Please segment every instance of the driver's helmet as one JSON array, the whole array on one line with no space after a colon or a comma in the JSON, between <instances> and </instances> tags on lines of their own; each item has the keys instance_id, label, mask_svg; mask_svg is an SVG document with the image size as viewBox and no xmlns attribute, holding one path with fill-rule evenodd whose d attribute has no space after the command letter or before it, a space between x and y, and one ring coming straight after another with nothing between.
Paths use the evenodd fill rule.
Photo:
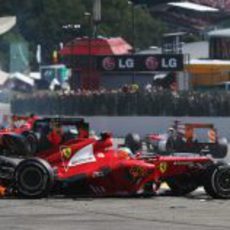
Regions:
<instances>
[{"instance_id":1,"label":"driver's helmet","mask_svg":"<svg viewBox=\"0 0 230 230\"><path fill-rule=\"evenodd\" d=\"M118 149L118 153L120 157L128 159L126 158L133 158L134 156L134 155L130 148L126 147L121 147Z\"/></svg>"},{"instance_id":2,"label":"driver's helmet","mask_svg":"<svg viewBox=\"0 0 230 230\"><path fill-rule=\"evenodd\" d=\"M169 127L168 130L168 134L170 135L174 135L176 132L175 128L171 127Z\"/></svg>"}]
</instances>

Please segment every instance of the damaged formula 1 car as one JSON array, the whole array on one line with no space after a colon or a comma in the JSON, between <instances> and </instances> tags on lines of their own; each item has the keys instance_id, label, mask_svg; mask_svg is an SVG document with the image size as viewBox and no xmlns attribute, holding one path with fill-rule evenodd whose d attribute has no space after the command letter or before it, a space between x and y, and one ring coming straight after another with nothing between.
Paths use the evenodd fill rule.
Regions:
<instances>
[{"instance_id":1,"label":"damaged formula 1 car","mask_svg":"<svg viewBox=\"0 0 230 230\"><path fill-rule=\"evenodd\" d=\"M75 136L47 148L42 147L33 157L26 158L26 157L15 159L11 157L3 156L0 157L0 185L6 188L6 194L20 197L33 198L39 198L54 194L68 195L101 196L121 196L154 195L158 190L161 184L165 182L168 184L172 192L177 195L184 195L193 191L199 186L203 186L206 192L211 196L215 198L230 198L230 167L224 163L217 163L207 156L192 155L188 156L166 156L154 155L150 156L140 153L135 155L126 147L114 149L112 137L109 133L102 133L100 138L90 137L86 123L81 119L75 119L59 118L58 122L67 126L69 130L79 126L79 130L75 130ZM55 123L58 121L47 118L43 120L36 121L34 131L39 133L38 138L49 123ZM20 139L13 139L15 146Z\"/></svg>"},{"instance_id":2,"label":"damaged formula 1 car","mask_svg":"<svg viewBox=\"0 0 230 230\"><path fill-rule=\"evenodd\" d=\"M178 152L191 152L196 153L201 155L205 155L209 154L215 158L223 158L227 155L228 149L228 142L226 138L220 138L216 129L213 124L209 123L183 123L176 120L173 125L169 128L167 133L163 134L156 134L152 133L147 135L144 140L149 151L155 151L159 153L165 154L169 153L170 154Z\"/></svg>"}]
</instances>

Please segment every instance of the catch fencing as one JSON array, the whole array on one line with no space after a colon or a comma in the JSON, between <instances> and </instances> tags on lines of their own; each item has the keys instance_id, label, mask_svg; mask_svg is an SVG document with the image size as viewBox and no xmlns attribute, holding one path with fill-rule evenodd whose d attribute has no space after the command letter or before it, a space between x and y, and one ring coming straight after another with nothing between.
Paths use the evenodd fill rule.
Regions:
<instances>
[{"instance_id":1,"label":"catch fencing","mask_svg":"<svg viewBox=\"0 0 230 230\"><path fill-rule=\"evenodd\" d=\"M101 116L184 116L230 116L230 93L218 91L214 92L183 92L175 93L168 91L142 92L142 91L133 93L115 92L114 91L101 93L95 92L90 92L78 94L69 94L67 95L58 93L46 94L35 93L31 95L18 95L13 98L11 102L11 108L12 112L17 114L34 113L42 115L64 115Z\"/></svg>"}]
</instances>

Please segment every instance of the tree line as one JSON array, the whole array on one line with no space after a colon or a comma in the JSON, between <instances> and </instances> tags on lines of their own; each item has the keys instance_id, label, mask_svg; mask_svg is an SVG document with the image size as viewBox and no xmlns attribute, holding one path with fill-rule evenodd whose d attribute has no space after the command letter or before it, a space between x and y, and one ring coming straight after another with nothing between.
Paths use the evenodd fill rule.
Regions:
<instances>
[{"instance_id":1,"label":"tree line","mask_svg":"<svg viewBox=\"0 0 230 230\"><path fill-rule=\"evenodd\" d=\"M0 60L4 68L7 68L8 52L6 52L9 48L9 43L17 41L23 41L28 42L31 53L31 65L34 66L36 61L34 53L35 53L37 44L41 45L43 49L43 57L45 61L48 61L53 50L58 48L60 43L64 43L78 36L85 36L92 33L92 28L89 24L89 19L85 16L85 12L92 12L93 0L66 0L68 1L52 0L47 1L43 0L30 1L32 0L0 0L0 16L13 15L17 16L17 25L9 32L0 38ZM161 35L164 31L164 25L152 17L147 6L134 6L134 7L125 0L102 0L102 19L98 27L97 35L106 37L121 36L132 44L135 35L135 45L139 48L146 48L152 45L156 45L160 44ZM81 24L81 29L68 33L62 29L62 26L68 24Z\"/></svg>"}]
</instances>

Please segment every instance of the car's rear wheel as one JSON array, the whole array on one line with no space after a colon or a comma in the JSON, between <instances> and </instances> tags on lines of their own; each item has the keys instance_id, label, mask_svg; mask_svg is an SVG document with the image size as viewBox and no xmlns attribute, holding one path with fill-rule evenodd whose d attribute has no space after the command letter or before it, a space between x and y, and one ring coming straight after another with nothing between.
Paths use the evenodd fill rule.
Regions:
<instances>
[{"instance_id":1,"label":"car's rear wheel","mask_svg":"<svg viewBox=\"0 0 230 230\"><path fill-rule=\"evenodd\" d=\"M211 155L215 158L222 158L226 157L226 156L228 152L228 142L226 138L222 138L218 140L218 144L217 142L216 144L211 150Z\"/></svg>"},{"instance_id":2,"label":"car's rear wheel","mask_svg":"<svg viewBox=\"0 0 230 230\"><path fill-rule=\"evenodd\" d=\"M229 199L230 197L230 166L226 165L228 164L217 163L219 164L215 164L208 167L204 177L204 182L203 180L204 186L204 188L207 194L214 198Z\"/></svg>"},{"instance_id":3,"label":"car's rear wheel","mask_svg":"<svg viewBox=\"0 0 230 230\"><path fill-rule=\"evenodd\" d=\"M197 189L199 185L195 179L189 176L179 176L181 177L171 178L166 181L173 195L181 196L184 195L188 194L192 192Z\"/></svg>"},{"instance_id":4,"label":"car's rear wheel","mask_svg":"<svg viewBox=\"0 0 230 230\"><path fill-rule=\"evenodd\" d=\"M23 161L16 167L15 171L16 189L18 192L20 196L28 198L37 198L44 197L48 195L53 185L54 181L54 174L53 170L49 164L49 163L42 159L36 158L31 158L33 159L28 159Z\"/></svg>"}]
</instances>

